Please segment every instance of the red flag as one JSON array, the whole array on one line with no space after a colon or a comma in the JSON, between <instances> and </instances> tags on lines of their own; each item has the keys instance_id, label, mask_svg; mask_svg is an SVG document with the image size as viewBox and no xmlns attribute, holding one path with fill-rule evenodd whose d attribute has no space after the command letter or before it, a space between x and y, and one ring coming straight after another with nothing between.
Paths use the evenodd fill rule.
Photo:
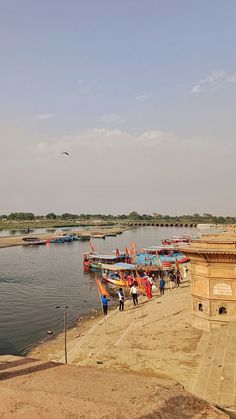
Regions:
<instances>
[{"instance_id":1,"label":"red flag","mask_svg":"<svg viewBox=\"0 0 236 419\"><path fill-rule=\"evenodd\" d=\"M90 244L89 242L91 251L93 254L95 251L94 245L91 239L90 240Z\"/></svg>"},{"instance_id":2,"label":"red flag","mask_svg":"<svg viewBox=\"0 0 236 419\"><path fill-rule=\"evenodd\" d=\"M126 246L126 253L129 257L130 255L130 251Z\"/></svg>"},{"instance_id":3,"label":"red flag","mask_svg":"<svg viewBox=\"0 0 236 419\"><path fill-rule=\"evenodd\" d=\"M116 249L116 256L119 257L120 255L119 249L117 247Z\"/></svg>"},{"instance_id":4,"label":"red flag","mask_svg":"<svg viewBox=\"0 0 236 419\"><path fill-rule=\"evenodd\" d=\"M105 285L102 284L98 277L95 278L99 294L101 295L99 296L103 296L107 295L105 296L110 297L110 295L105 286Z\"/></svg>"}]
</instances>

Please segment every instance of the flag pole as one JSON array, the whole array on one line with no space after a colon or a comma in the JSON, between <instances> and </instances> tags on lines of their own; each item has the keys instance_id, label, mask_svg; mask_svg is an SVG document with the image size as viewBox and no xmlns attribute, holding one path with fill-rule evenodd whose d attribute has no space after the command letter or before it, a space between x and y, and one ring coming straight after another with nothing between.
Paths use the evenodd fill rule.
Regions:
<instances>
[{"instance_id":1,"label":"flag pole","mask_svg":"<svg viewBox=\"0 0 236 419\"><path fill-rule=\"evenodd\" d=\"M97 276L96 278L96 282L99 295L100 299L102 314L104 314L103 310L103 306L101 298L102 295L107 295L105 296L110 297L110 295L106 288L101 282ZM105 332L107 335L107 328L106 319L106 315L104 315L104 326Z\"/></svg>"},{"instance_id":2,"label":"flag pole","mask_svg":"<svg viewBox=\"0 0 236 419\"><path fill-rule=\"evenodd\" d=\"M137 270L136 271L136 275L138 282L138 287L140 292L141 298L141 308L142 324L144 328L144 321L143 304L143 293L145 293L143 289L143 284L142 284L140 276Z\"/></svg>"}]
</instances>

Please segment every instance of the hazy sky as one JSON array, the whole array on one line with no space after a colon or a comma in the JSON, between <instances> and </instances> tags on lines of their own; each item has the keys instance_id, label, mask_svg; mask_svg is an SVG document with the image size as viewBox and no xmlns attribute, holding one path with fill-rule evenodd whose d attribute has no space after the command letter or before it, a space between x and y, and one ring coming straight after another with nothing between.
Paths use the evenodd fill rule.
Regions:
<instances>
[{"instance_id":1,"label":"hazy sky","mask_svg":"<svg viewBox=\"0 0 236 419\"><path fill-rule=\"evenodd\" d=\"M0 0L0 214L15 211L31 211L37 214L51 212L125 213L135 210L141 213L159 212L173 214L203 212L227 215L236 215L236 144L235 139L236 83L236 32L235 28L236 0ZM61 155L62 151L68 151L71 156Z\"/></svg>"}]
</instances>

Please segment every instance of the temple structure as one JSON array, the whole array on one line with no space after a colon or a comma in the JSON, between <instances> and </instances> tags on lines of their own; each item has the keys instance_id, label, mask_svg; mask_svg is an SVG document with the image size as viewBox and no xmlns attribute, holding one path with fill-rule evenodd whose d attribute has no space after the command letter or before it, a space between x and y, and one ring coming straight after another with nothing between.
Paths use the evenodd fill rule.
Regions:
<instances>
[{"instance_id":1,"label":"temple structure","mask_svg":"<svg viewBox=\"0 0 236 419\"><path fill-rule=\"evenodd\" d=\"M182 248L183 252L190 260L192 306L193 326L205 330L210 330L222 324L228 323L231 320L236 319L236 233L224 233L215 235L204 235L201 239L193 240L189 246Z\"/></svg>"}]
</instances>

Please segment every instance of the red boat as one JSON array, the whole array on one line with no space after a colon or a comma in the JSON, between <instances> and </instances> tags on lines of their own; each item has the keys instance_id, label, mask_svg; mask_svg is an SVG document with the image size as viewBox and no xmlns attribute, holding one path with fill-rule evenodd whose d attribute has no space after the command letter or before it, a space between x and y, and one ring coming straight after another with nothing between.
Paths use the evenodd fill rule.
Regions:
<instances>
[{"instance_id":1,"label":"red boat","mask_svg":"<svg viewBox=\"0 0 236 419\"><path fill-rule=\"evenodd\" d=\"M167 245L169 246L175 244L180 244L182 243L189 244L191 240L192 239L188 236L174 236L174 237L170 239L166 239L162 240L162 245L167 246Z\"/></svg>"}]
</instances>

